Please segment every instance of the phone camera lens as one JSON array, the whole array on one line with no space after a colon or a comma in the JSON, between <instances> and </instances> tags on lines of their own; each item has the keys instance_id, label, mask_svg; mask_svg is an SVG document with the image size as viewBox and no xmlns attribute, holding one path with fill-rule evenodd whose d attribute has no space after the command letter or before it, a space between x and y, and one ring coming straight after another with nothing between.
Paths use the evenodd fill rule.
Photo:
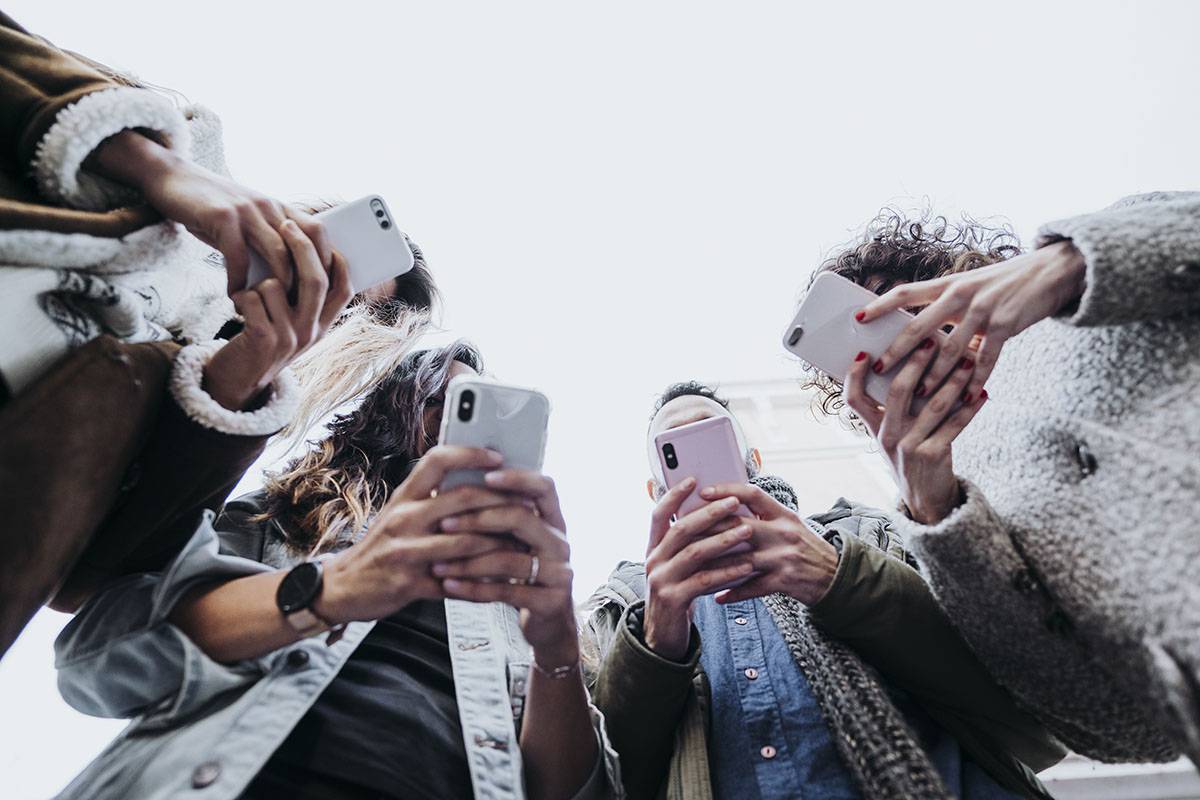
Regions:
<instances>
[{"instance_id":1,"label":"phone camera lens","mask_svg":"<svg viewBox=\"0 0 1200 800\"><path fill-rule=\"evenodd\" d=\"M464 422L472 420L475 395L472 391L466 390L461 394L458 409L458 418Z\"/></svg>"},{"instance_id":2,"label":"phone camera lens","mask_svg":"<svg viewBox=\"0 0 1200 800\"><path fill-rule=\"evenodd\" d=\"M671 444L665 444L663 448L664 461L668 469L674 469L678 467L677 455L674 446Z\"/></svg>"},{"instance_id":3,"label":"phone camera lens","mask_svg":"<svg viewBox=\"0 0 1200 800\"><path fill-rule=\"evenodd\" d=\"M386 230L390 228L390 222L385 219L380 222L381 227Z\"/></svg>"},{"instance_id":4,"label":"phone camera lens","mask_svg":"<svg viewBox=\"0 0 1200 800\"><path fill-rule=\"evenodd\" d=\"M375 211L375 215L381 219L384 215L384 211L383 213L382 209L378 209Z\"/></svg>"}]
</instances>

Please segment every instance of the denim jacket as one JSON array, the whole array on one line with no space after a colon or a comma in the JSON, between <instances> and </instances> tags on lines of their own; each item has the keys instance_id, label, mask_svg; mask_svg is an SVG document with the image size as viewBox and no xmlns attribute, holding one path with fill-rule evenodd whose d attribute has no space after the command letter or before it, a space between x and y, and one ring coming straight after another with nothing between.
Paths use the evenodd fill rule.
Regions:
<instances>
[{"instance_id":1,"label":"denim jacket","mask_svg":"<svg viewBox=\"0 0 1200 800\"><path fill-rule=\"evenodd\" d=\"M163 573L128 576L96 595L64 629L55 644L60 693L73 708L93 716L133 719L131 723L59 796L92 800L183 798L230 800L238 796L293 729L375 623L351 622L340 640L328 646L323 636L309 638L258 658L225 665L212 660L167 618L184 594L196 585L272 571L299 563L304 557L287 548L276 523L251 521L260 508L253 494L230 503L215 524L209 511L182 552ZM518 738L531 652L519 629L517 611L508 605L446 601L450 649L461 722L475 797L520 800L525 796ZM575 798L623 798L617 755L607 740L602 714L590 707L601 755L590 777Z\"/></svg>"}]
</instances>

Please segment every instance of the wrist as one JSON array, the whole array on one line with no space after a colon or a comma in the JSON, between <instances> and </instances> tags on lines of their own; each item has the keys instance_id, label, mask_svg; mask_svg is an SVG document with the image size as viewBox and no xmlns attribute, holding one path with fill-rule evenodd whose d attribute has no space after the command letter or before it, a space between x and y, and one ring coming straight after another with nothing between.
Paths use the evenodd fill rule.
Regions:
<instances>
[{"instance_id":1,"label":"wrist","mask_svg":"<svg viewBox=\"0 0 1200 800\"><path fill-rule=\"evenodd\" d=\"M175 153L152 139L134 130L127 129L110 137L98 147L86 163L86 167L99 174L127 185L145 193L148 186L174 171L186 162Z\"/></svg>"},{"instance_id":2,"label":"wrist","mask_svg":"<svg viewBox=\"0 0 1200 800\"><path fill-rule=\"evenodd\" d=\"M551 644L550 643L533 646L533 660L543 671L551 671L566 667L572 667L580 662L580 654L577 637L573 639Z\"/></svg>"},{"instance_id":3,"label":"wrist","mask_svg":"<svg viewBox=\"0 0 1200 800\"><path fill-rule=\"evenodd\" d=\"M804 583L796 598L806 605L812 605L818 602L826 595L833 583L836 575L840 558L840 552L833 544L814 534L814 540L813 544L815 565L812 578Z\"/></svg>"},{"instance_id":4,"label":"wrist","mask_svg":"<svg viewBox=\"0 0 1200 800\"><path fill-rule=\"evenodd\" d=\"M351 597L347 591L345 565L340 557L326 559L323 568L322 589L310 606L314 614L327 624L335 627L346 624L354 620L348 604Z\"/></svg>"},{"instance_id":5,"label":"wrist","mask_svg":"<svg viewBox=\"0 0 1200 800\"><path fill-rule=\"evenodd\" d=\"M647 604L643 632L643 641L647 648L660 657L672 661L681 661L686 657L690 636L690 623L684 614L681 625L676 619L666 622L651 614L649 604Z\"/></svg>"},{"instance_id":6,"label":"wrist","mask_svg":"<svg viewBox=\"0 0 1200 800\"><path fill-rule=\"evenodd\" d=\"M1086 262L1082 254L1070 240L1063 240L1041 249L1044 254L1043 270L1051 281L1057 301L1058 309L1062 309L1078 300L1083 294L1086 287Z\"/></svg>"},{"instance_id":7,"label":"wrist","mask_svg":"<svg viewBox=\"0 0 1200 800\"><path fill-rule=\"evenodd\" d=\"M248 356L241 352L240 342L234 340L222 347L204 367L201 388L223 407L233 411L243 411L255 404L262 394L270 385L274 377L269 371L258 369L245 370L245 364L238 364L238 356ZM253 377L246 376L246 372L252 373Z\"/></svg>"}]
</instances>

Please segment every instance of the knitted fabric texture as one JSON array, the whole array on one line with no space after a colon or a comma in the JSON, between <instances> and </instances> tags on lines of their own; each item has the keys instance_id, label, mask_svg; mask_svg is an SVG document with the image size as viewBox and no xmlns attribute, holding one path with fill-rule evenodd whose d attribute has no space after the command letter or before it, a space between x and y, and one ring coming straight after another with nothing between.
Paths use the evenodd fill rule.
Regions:
<instances>
[{"instance_id":1,"label":"knitted fabric texture","mask_svg":"<svg viewBox=\"0 0 1200 800\"><path fill-rule=\"evenodd\" d=\"M903 717L887 695L876 672L850 648L824 634L810 619L802 604L787 595L775 594L762 598L795 661L811 687L843 761L866 800L891 800L895 798L925 798L932 800L953 798ZM751 481L793 511L798 508L793 487L775 476L754 477ZM867 540L872 547L881 543ZM893 556L893 547L885 548Z\"/></svg>"}]
</instances>

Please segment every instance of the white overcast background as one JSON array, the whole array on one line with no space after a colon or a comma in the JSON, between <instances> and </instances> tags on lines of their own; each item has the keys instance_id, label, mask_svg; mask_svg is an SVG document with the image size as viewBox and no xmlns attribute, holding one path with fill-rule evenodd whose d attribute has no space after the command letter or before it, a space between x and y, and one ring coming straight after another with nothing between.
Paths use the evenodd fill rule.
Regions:
<instances>
[{"instance_id":1,"label":"white overcast background","mask_svg":"<svg viewBox=\"0 0 1200 800\"><path fill-rule=\"evenodd\" d=\"M937 209L1006 216L1026 239L1044 221L1100 207L1129 192L1197 187L1200 4L1185 2L824 3L487 3L45 2L7 2L7 12L35 33L211 107L223 117L229 165L240 181L284 199L380 193L425 252L446 298L444 328L478 343L496 377L545 390L554 404L546 470L557 477L573 540L577 596L586 596L616 560L642 554L646 522L644 426L655 392L673 379L775 379L796 374L777 342L801 287L819 258L887 203L932 203ZM122 726L77 715L58 698L50 644L67 617L43 611L0 665L0 794L7 798L44 798L63 786Z\"/></svg>"}]
</instances>

